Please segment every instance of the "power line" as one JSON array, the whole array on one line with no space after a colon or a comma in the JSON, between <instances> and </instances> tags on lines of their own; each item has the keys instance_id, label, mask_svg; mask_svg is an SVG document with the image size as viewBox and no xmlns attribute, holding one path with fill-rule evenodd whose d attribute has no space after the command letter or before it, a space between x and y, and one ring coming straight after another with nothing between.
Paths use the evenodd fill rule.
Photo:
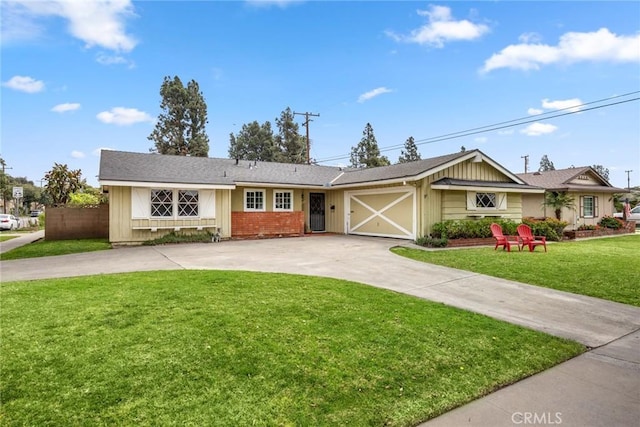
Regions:
<instances>
[{"instance_id":1,"label":"power line","mask_svg":"<svg viewBox=\"0 0 640 427\"><path fill-rule=\"evenodd\" d=\"M293 112L293 115L304 115L305 117L305 121L302 125L306 127L306 156L307 164L310 164L310 147L309 126L309 122L314 121L308 117L318 117L321 115L307 112L303 113Z\"/></svg>"},{"instance_id":2,"label":"power line","mask_svg":"<svg viewBox=\"0 0 640 427\"><path fill-rule=\"evenodd\" d=\"M535 115L536 116L528 116L474 128L433 137L416 140L416 145L420 145L429 144L472 135L494 131L526 124L584 112L639 100L640 97L633 98L582 109L581 107L613 100L623 97L639 94L640 91L635 91L606 98ZM317 163L321 163L349 158L349 154L325 158L317 161ZM380 149L380 152L385 152L395 150L404 146L404 144L397 144ZM563 111L567 112L557 114ZM581 108L578 110L574 109Z\"/></svg>"}]
</instances>

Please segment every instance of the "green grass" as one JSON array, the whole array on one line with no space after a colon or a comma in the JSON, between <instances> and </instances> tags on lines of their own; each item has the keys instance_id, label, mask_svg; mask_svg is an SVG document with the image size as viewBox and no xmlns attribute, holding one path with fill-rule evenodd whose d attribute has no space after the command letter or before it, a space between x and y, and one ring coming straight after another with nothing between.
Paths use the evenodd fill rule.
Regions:
<instances>
[{"instance_id":1,"label":"green grass","mask_svg":"<svg viewBox=\"0 0 640 427\"><path fill-rule=\"evenodd\" d=\"M350 282L293 275L220 271L163 271L0 284L0 309L2 369L0 422L4 425L337 425L413 425L546 368L585 351L581 345L476 314L400 294Z\"/></svg>"},{"instance_id":2,"label":"green grass","mask_svg":"<svg viewBox=\"0 0 640 427\"><path fill-rule=\"evenodd\" d=\"M399 247L392 249L394 253L417 260L545 287L619 302L640 307L640 235L623 236L562 243L548 244L548 253L539 247L532 253L527 250L507 252L491 248L427 251Z\"/></svg>"},{"instance_id":3,"label":"green grass","mask_svg":"<svg viewBox=\"0 0 640 427\"><path fill-rule=\"evenodd\" d=\"M12 260L17 259L50 256L96 251L110 249L111 245L107 239L78 239L76 240L71 240L49 241L41 240L16 248L5 253L0 254L0 260Z\"/></svg>"},{"instance_id":4,"label":"green grass","mask_svg":"<svg viewBox=\"0 0 640 427\"><path fill-rule=\"evenodd\" d=\"M0 242L2 242L10 240L17 237L19 236L4 235L0 235Z\"/></svg>"}]
</instances>

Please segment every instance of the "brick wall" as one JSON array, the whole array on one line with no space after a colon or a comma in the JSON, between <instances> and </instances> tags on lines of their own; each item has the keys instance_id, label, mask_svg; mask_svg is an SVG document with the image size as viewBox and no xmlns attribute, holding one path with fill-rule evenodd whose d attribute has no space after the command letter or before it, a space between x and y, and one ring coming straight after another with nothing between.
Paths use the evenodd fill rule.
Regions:
<instances>
[{"instance_id":1,"label":"brick wall","mask_svg":"<svg viewBox=\"0 0 640 427\"><path fill-rule=\"evenodd\" d=\"M105 204L94 207L47 207L45 213L45 240L62 240L92 238L109 238L109 205Z\"/></svg>"},{"instance_id":2,"label":"brick wall","mask_svg":"<svg viewBox=\"0 0 640 427\"><path fill-rule=\"evenodd\" d=\"M300 236L304 234L304 214L302 211L286 212L241 212L233 211L231 217L231 238L238 238L274 237L287 236Z\"/></svg>"}]
</instances>

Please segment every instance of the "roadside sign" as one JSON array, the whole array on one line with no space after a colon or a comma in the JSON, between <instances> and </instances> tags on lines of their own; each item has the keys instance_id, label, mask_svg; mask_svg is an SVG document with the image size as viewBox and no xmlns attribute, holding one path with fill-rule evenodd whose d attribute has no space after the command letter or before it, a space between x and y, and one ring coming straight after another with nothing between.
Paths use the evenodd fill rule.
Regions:
<instances>
[{"instance_id":1,"label":"roadside sign","mask_svg":"<svg viewBox=\"0 0 640 427\"><path fill-rule=\"evenodd\" d=\"M22 198L23 196L23 187L13 187L13 198Z\"/></svg>"}]
</instances>

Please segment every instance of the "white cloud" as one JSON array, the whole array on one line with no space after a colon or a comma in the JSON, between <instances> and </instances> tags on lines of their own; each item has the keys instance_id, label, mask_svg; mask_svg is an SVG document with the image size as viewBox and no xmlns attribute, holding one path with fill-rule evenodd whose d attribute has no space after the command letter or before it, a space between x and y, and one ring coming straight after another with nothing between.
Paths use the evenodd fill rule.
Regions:
<instances>
[{"instance_id":1,"label":"white cloud","mask_svg":"<svg viewBox=\"0 0 640 427\"><path fill-rule=\"evenodd\" d=\"M535 108L529 108L527 111L528 114L531 115L538 115L543 113L543 110Z\"/></svg>"},{"instance_id":2,"label":"white cloud","mask_svg":"<svg viewBox=\"0 0 640 427\"><path fill-rule=\"evenodd\" d=\"M389 93L393 92L393 91L385 87L381 87L377 88L360 95L357 102L362 103L385 93Z\"/></svg>"},{"instance_id":3,"label":"white cloud","mask_svg":"<svg viewBox=\"0 0 640 427\"><path fill-rule=\"evenodd\" d=\"M85 154L83 152L75 150L74 149L71 153L71 157L77 159L84 158L85 156Z\"/></svg>"},{"instance_id":4,"label":"white cloud","mask_svg":"<svg viewBox=\"0 0 640 427\"><path fill-rule=\"evenodd\" d=\"M542 99L542 104L543 108L547 109L558 110L567 110L571 112L575 112L580 111L581 107L580 107L583 103L579 98L572 98L574 99L560 100L553 101L546 99Z\"/></svg>"},{"instance_id":5,"label":"white cloud","mask_svg":"<svg viewBox=\"0 0 640 427\"><path fill-rule=\"evenodd\" d=\"M476 137L474 140L474 142L481 143L485 143L489 140L488 139L487 137Z\"/></svg>"},{"instance_id":6,"label":"white cloud","mask_svg":"<svg viewBox=\"0 0 640 427\"><path fill-rule=\"evenodd\" d=\"M54 112L62 113L70 111L78 110L81 106L79 103L62 103L64 104L59 104L55 106L50 110Z\"/></svg>"},{"instance_id":7,"label":"white cloud","mask_svg":"<svg viewBox=\"0 0 640 427\"><path fill-rule=\"evenodd\" d=\"M508 46L486 60L480 72L487 72L501 68L508 68L524 70L538 70L541 66L556 63L572 63L584 61L603 62L640 62L640 34L628 36L618 35L611 32L606 28L602 28L597 31L584 33L576 32L569 32L562 35L557 45L553 46L537 43L526 42Z\"/></svg>"},{"instance_id":8,"label":"white cloud","mask_svg":"<svg viewBox=\"0 0 640 427\"><path fill-rule=\"evenodd\" d=\"M513 129L509 129L505 130L499 130L497 133L500 135L511 135L515 132L514 131Z\"/></svg>"},{"instance_id":9,"label":"white cloud","mask_svg":"<svg viewBox=\"0 0 640 427\"><path fill-rule=\"evenodd\" d=\"M10 13L8 19L3 19L3 38L5 33L14 39L28 37L29 30L35 30L36 34L42 31L42 27L37 24L38 18L54 16L59 17L67 21L68 29L71 35L83 41L87 47L99 46L114 51L129 52L136 46L137 42L132 36L126 33L125 24L127 19L134 16L133 6L130 0L75 1L63 0L34 1L30 0L13 0L3 2L2 11Z\"/></svg>"},{"instance_id":10,"label":"white cloud","mask_svg":"<svg viewBox=\"0 0 640 427\"><path fill-rule=\"evenodd\" d=\"M535 122L520 131L522 133L528 136L538 136L552 133L558 129L557 126L545 123Z\"/></svg>"},{"instance_id":11,"label":"white cloud","mask_svg":"<svg viewBox=\"0 0 640 427\"><path fill-rule=\"evenodd\" d=\"M538 43L540 42L542 38L540 34L533 32L528 32L530 33L525 33L520 35L518 39L519 39L520 42L525 43Z\"/></svg>"},{"instance_id":12,"label":"white cloud","mask_svg":"<svg viewBox=\"0 0 640 427\"><path fill-rule=\"evenodd\" d=\"M411 31L409 35L398 35L391 31L386 32L387 35L397 41L402 42L415 43L423 45L429 45L438 48L442 48L446 42L465 40L473 40L479 38L486 33L490 31L489 27L483 24L476 24L468 20L454 20L451 15L451 8L444 6L439 6L431 5L429 10L417 10L418 15L427 17L428 23L418 28Z\"/></svg>"},{"instance_id":13,"label":"white cloud","mask_svg":"<svg viewBox=\"0 0 640 427\"><path fill-rule=\"evenodd\" d=\"M113 124L123 126L143 122L153 122L154 120L150 115L145 112L132 108L116 107L108 111L99 112L96 117L101 121L108 124Z\"/></svg>"},{"instance_id":14,"label":"white cloud","mask_svg":"<svg viewBox=\"0 0 640 427\"><path fill-rule=\"evenodd\" d=\"M135 68L135 63L121 55L110 55L104 52L101 52L96 55L96 61L103 65L116 65L123 64L128 65L129 68Z\"/></svg>"},{"instance_id":15,"label":"white cloud","mask_svg":"<svg viewBox=\"0 0 640 427\"><path fill-rule=\"evenodd\" d=\"M40 80L35 80L34 78L27 76L15 76L7 81L2 83L3 86L16 90L28 93L35 93L39 92L43 90L45 86L44 82Z\"/></svg>"}]
</instances>

